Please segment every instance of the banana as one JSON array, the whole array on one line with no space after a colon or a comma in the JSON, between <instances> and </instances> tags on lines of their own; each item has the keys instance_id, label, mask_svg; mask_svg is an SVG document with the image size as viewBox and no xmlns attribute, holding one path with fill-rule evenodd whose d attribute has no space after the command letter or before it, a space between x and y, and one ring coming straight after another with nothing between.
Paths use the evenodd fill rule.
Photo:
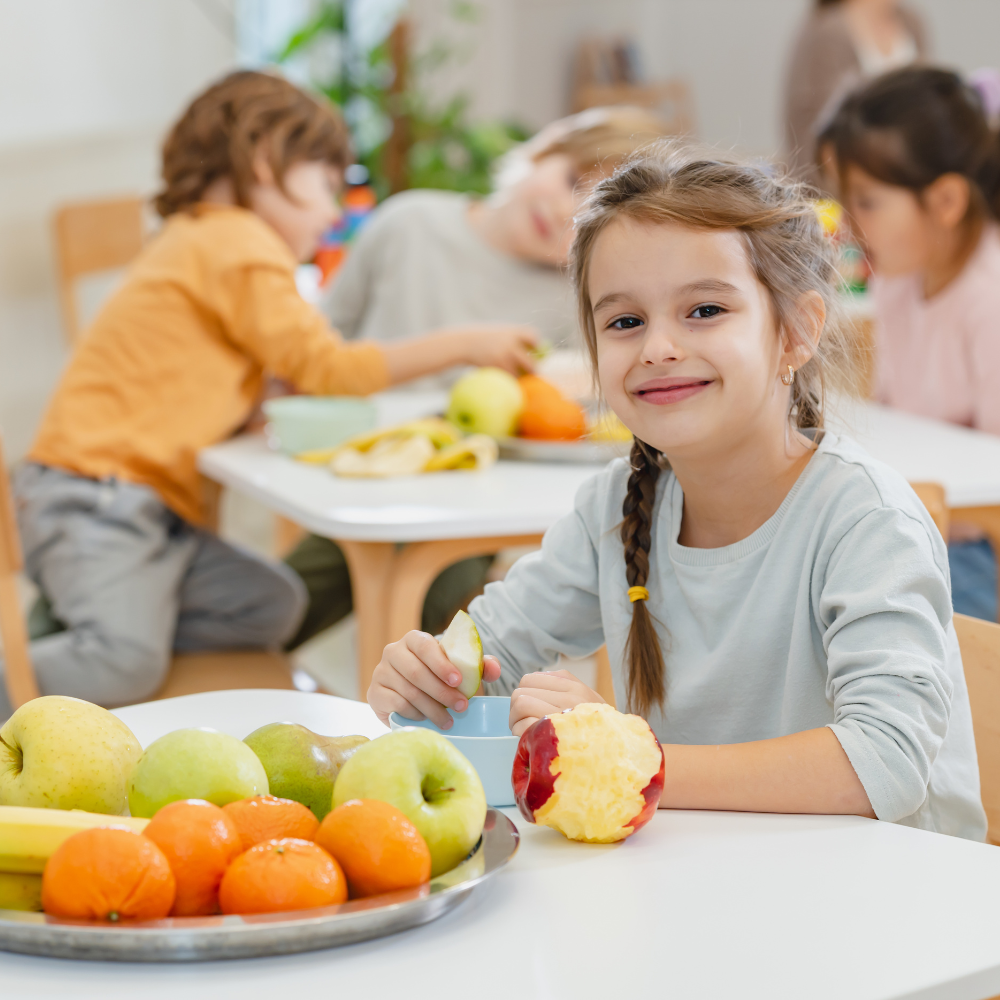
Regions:
<instances>
[{"instance_id":1,"label":"banana","mask_svg":"<svg viewBox=\"0 0 1000 1000\"><path fill-rule=\"evenodd\" d=\"M311 464L327 464L341 452L347 450L365 453L384 440L390 438L405 439L420 435L429 438L436 450L452 444L460 439L461 434L452 424L440 417L427 417L391 427L377 429L354 437L333 448L321 449L299 453L295 456L297 460Z\"/></svg>"},{"instance_id":2,"label":"banana","mask_svg":"<svg viewBox=\"0 0 1000 1000\"><path fill-rule=\"evenodd\" d=\"M475 434L461 440L452 445L442 448L425 466L424 471L429 472L457 469L486 469L497 461L499 450L496 440L484 434Z\"/></svg>"},{"instance_id":3,"label":"banana","mask_svg":"<svg viewBox=\"0 0 1000 1000\"><path fill-rule=\"evenodd\" d=\"M0 909L32 911L41 911L41 890L42 876L37 874L10 873L0 872Z\"/></svg>"},{"instance_id":4,"label":"banana","mask_svg":"<svg viewBox=\"0 0 1000 1000\"><path fill-rule=\"evenodd\" d=\"M62 842L77 831L102 826L123 826L140 834L150 820L141 818L114 816L86 812L81 810L64 810L0 805L0 873L42 873L47 860Z\"/></svg>"}]
</instances>

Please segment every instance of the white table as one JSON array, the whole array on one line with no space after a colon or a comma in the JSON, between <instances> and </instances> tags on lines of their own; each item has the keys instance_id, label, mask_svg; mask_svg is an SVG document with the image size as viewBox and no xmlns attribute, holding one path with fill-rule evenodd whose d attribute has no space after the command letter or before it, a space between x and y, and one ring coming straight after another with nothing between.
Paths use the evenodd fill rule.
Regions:
<instances>
[{"instance_id":1,"label":"white table","mask_svg":"<svg viewBox=\"0 0 1000 1000\"><path fill-rule=\"evenodd\" d=\"M0 953L0 991L4 997L172 1000L179 996L225 1000L274 1000L275 996L440 1000L466 996L481 1000L574 1000L654 997L675 1000L889 1000L981 1000L1000 991L1000 849L859 818L790 816L660 811L646 828L621 846L574 845L552 831L527 825L514 810L506 810L522 833L521 849L507 868L446 917L422 928L359 945L299 956L177 966L118 965L41 959ZM240 738L263 723L287 718L331 735L359 731L375 736L382 728L364 704L297 692L243 691L189 696L118 710L143 744L176 727L211 724Z\"/></svg>"},{"instance_id":2,"label":"white table","mask_svg":"<svg viewBox=\"0 0 1000 1000\"><path fill-rule=\"evenodd\" d=\"M335 478L324 468L305 465L269 449L262 436L245 436L202 451L198 466L204 475L259 502L321 536L335 539L345 552L351 572L355 610L358 618L359 688L364 693L385 643L418 626L426 589L441 570L462 557L493 553L504 547L535 543L554 521L571 510L575 491L600 468L594 465L553 465L501 462L483 473L452 472L385 480L356 480ZM839 406L830 426L853 434L872 454L891 465L910 481L941 483L956 516L980 524L1000 548L1000 438L868 403ZM391 393L378 397L382 423L393 423L443 409L444 395Z\"/></svg>"},{"instance_id":3,"label":"white table","mask_svg":"<svg viewBox=\"0 0 1000 1000\"><path fill-rule=\"evenodd\" d=\"M552 523L571 509L577 488L600 468L594 465L549 465L503 462L481 473L453 472L379 480L337 478L324 468L302 464L270 449L262 435L247 435L204 450L199 457L199 470L212 480L244 494L319 535L335 540L345 553L351 575L353 603L358 623L359 689L364 694L386 643L419 626L425 594L438 573L458 560L516 546L537 544ZM390 393L375 397L380 409L380 424L389 425L445 409L446 396L441 393Z\"/></svg>"}]
</instances>

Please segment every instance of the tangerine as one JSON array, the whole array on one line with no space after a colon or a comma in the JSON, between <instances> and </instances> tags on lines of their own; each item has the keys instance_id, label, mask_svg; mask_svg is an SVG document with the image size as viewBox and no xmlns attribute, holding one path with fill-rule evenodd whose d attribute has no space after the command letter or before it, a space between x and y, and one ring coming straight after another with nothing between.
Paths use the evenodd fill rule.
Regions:
<instances>
[{"instance_id":1,"label":"tangerine","mask_svg":"<svg viewBox=\"0 0 1000 1000\"><path fill-rule=\"evenodd\" d=\"M243 850L240 834L232 820L220 807L204 800L191 799L173 802L159 809L144 830L143 835L156 843L164 853L177 882L177 889L171 916L207 916L218 912L218 889L227 867Z\"/></svg>"},{"instance_id":2,"label":"tangerine","mask_svg":"<svg viewBox=\"0 0 1000 1000\"><path fill-rule=\"evenodd\" d=\"M431 873L431 855L425 840L415 826L400 810L386 802L366 799L353 799L342 804L326 816L316 836L316 842L330 853L340 864L345 872L352 897L363 897L418 886L428 881Z\"/></svg>"},{"instance_id":3,"label":"tangerine","mask_svg":"<svg viewBox=\"0 0 1000 1000\"><path fill-rule=\"evenodd\" d=\"M256 796L227 804L223 810L233 822L241 837L243 851L248 850L255 845L273 839L292 838L312 841L319 826L319 821L308 807L296 801L267 794Z\"/></svg>"},{"instance_id":4,"label":"tangerine","mask_svg":"<svg viewBox=\"0 0 1000 1000\"><path fill-rule=\"evenodd\" d=\"M296 910L339 904L346 901L348 893L346 880L339 864L324 850L315 844L301 839L281 838L258 844L242 854L233 862L223 877L219 893L222 912L228 914L249 914Z\"/></svg>"},{"instance_id":5,"label":"tangerine","mask_svg":"<svg viewBox=\"0 0 1000 1000\"><path fill-rule=\"evenodd\" d=\"M525 438L556 440L577 440L586 433L586 417L582 407L566 398L558 388L535 375L525 375L518 380L521 387L524 402L518 421L518 434Z\"/></svg>"},{"instance_id":6,"label":"tangerine","mask_svg":"<svg viewBox=\"0 0 1000 1000\"><path fill-rule=\"evenodd\" d=\"M65 918L108 920L153 920L165 918L170 912L176 894L176 881L165 854L153 841L125 827L108 826L83 830L68 838L55 850L46 863L42 881L42 907L46 913Z\"/></svg>"}]
</instances>

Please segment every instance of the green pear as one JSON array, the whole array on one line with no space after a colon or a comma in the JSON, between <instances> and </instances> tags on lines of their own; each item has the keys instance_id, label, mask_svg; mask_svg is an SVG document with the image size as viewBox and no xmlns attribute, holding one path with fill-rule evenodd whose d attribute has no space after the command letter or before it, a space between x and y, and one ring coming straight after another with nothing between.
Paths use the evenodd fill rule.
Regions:
<instances>
[{"instance_id":1,"label":"green pear","mask_svg":"<svg viewBox=\"0 0 1000 1000\"><path fill-rule=\"evenodd\" d=\"M271 794L299 802L307 806L321 822L331 808L333 786L342 766L358 747L369 741L367 737L359 735L328 737L317 734L302 725L291 723L273 723L253 731L244 741L261 761L267 774Z\"/></svg>"},{"instance_id":2,"label":"green pear","mask_svg":"<svg viewBox=\"0 0 1000 1000\"><path fill-rule=\"evenodd\" d=\"M126 811L128 783L142 752L141 746L127 726L106 709L86 701L64 696L47 696L34 699L21 706L0 729L0 805L83 810L102 814L121 815Z\"/></svg>"},{"instance_id":3,"label":"green pear","mask_svg":"<svg viewBox=\"0 0 1000 1000\"><path fill-rule=\"evenodd\" d=\"M476 692L481 684L484 664L482 642L473 619L464 611L459 610L442 636L440 643L446 655L452 664L459 669L462 679L457 689L467 698L471 698Z\"/></svg>"},{"instance_id":4,"label":"green pear","mask_svg":"<svg viewBox=\"0 0 1000 1000\"><path fill-rule=\"evenodd\" d=\"M480 838L485 820L487 805L481 781L473 766L457 748L440 734L422 728L405 728L389 733L360 747L343 766L334 787L333 808L351 799L374 799L388 802L404 813L422 834L431 853L433 877L452 869L464 859Z\"/></svg>"},{"instance_id":5,"label":"green pear","mask_svg":"<svg viewBox=\"0 0 1000 1000\"><path fill-rule=\"evenodd\" d=\"M152 817L161 807L174 801L186 799L203 799L220 806L245 798L267 794L269 790L267 776L261 762L249 747L234 737L206 728L190 728L173 731L153 742L142 755L133 773L128 792L128 803L133 816Z\"/></svg>"},{"instance_id":6,"label":"green pear","mask_svg":"<svg viewBox=\"0 0 1000 1000\"><path fill-rule=\"evenodd\" d=\"M486 367L475 370L461 377L452 388L446 417L467 434L481 433L496 438L508 437L515 433L518 418L524 405L522 389L515 377L499 368Z\"/></svg>"}]
</instances>

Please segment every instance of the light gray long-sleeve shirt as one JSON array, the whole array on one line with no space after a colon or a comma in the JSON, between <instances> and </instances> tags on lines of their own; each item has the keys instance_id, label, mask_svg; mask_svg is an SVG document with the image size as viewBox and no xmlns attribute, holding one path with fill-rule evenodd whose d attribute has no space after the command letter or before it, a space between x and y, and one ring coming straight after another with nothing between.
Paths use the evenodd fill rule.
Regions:
<instances>
[{"instance_id":1,"label":"light gray long-sleeve shirt","mask_svg":"<svg viewBox=\"0 0 1000 1000\"><path fill-rule=\"evenodd\" d=\"M558 345L577 344L576 304L566 271L537 264L500 252L485 242L468 223L469 196L447 191L413 190L388 198L364 227L320 305L334 327L346 337L390 341L425 334L442 327L483 323L504 323L533 326L543 339ZM452 383L454 374L419 379L411 388L442 388Z\"/></svg>"},{"instance_id":2,"label":"light gray long-sleeve shirt","mask_svg":"<svg viewBox=\"0 0 1000 1000\"><path fill-rule=\"evenodd\" d=\"M878 818L978 840L986 834L968 695L952 615L947 551L939 533L906 481L848 438L827 433L777 512L748 538L714 550L679 545L683 490L671 472L661 474L653 514L648 605L660 635L666 666L666 706L650 711L648 720L662 743L723 744L760 740L825 726L832 728L859 776ZM558 654L583 657L607 642L618 705L625 705L624 648L631 618L620 529L629 468L619 459L580 488L573 511L548 530L541 551L520 559L503 582L490 584L468 609L482 635L484 651L499 657L503 674L490 693L509 694L524 673L550 666Z\"/></svg>"}]
</instances>

